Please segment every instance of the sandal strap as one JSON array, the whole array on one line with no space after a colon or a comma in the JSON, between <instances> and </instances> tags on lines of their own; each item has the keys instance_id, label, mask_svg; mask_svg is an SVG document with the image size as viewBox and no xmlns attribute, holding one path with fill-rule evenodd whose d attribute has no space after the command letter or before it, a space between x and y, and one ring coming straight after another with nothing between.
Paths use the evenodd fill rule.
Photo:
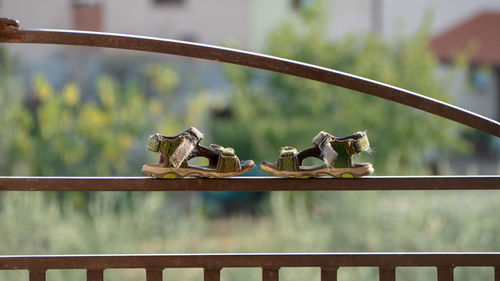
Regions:
<instances>
[{"instance_id":1,"label":"sandal strap","mask_svg":"<svg viewBox=\"0 0 500 281\"><path fill-rule=\"evenodd\" d=\"M345 149L348 155L352 155L360 153L365 151L369 152L371 151L369 141L366 132L362 131L360 131L350 136L342 138L336 138L334 142L335 144L344 143L345 143Z\"/></svg>"},{"instance_id":2,"label":"sandal strap","mask_svg":"<svg viewBox=\"0 0 500 281\"><path fill-rule=\"evenodd\" d=\"M185 162L198 144L203 138L203 134L194 127L190 127L190 128L176 136L172 137L169 137L158 133L149 137L147 148L154 152L160 152L165 159L171 165L176 168L179 168L182 164L187 165Z\"/></svg>"},{"instance_id":3,"label":"sandal strap","mask_svg":"<svg viewBox=\"0 0 500 281\"><path fill-rule=\"evenodd\" d=\"M221 173L236 172L241 170L241 164L239 158L235 154L234 148L227 147L227 148L217 144L211 144L210 146L219 156L217 163L216 172Z\"/></svg>"},{"instance_id":4,"label":"sandal strap","mask_svg":"<svg viewBox=\"0 0 500 281\"><path fill-rule=\"evenodd\" d=\"M299 169L299 163L297 149L293 147L289 146L286 146L281 148L280 155L277 162L277 166L278 170L283 171L298 171Z\"/></svg>"},{"instance_id":5,"label":"sandal strap","mask_svg":"<svg viewBox=\"0 0 500 281\"><path fill-rule=\"evenodd\" d=\"M203 138L203 134L193 127L190 127L185 133L180 136L182 139L181 143L177 147L168 160L173 166L177 168L181 166L181 165L188 157L196 146L201 140Z\"/></svg>"},{"instance_id":6,"label":"sandal strap","mask_svg":"<svg viewBox=\"0 0 500 281\"><path fill-rule=\"evenodd\" d=\"M337 153L332 146L331 143L335 138L334 136L324 131L322 131L319 133L313 138L312 143L319 148L321 152L320 156L321 158L328 167L330 167L334 162L337 158Z\"/></svg>"}]
</instances>

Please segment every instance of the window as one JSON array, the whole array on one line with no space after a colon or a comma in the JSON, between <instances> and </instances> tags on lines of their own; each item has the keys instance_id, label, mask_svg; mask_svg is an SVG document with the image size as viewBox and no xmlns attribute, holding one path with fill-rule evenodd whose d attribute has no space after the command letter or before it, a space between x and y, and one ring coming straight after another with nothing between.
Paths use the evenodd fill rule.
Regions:
<instances>
[{"instance_id":1,"label":"window","mask_svg":"<svg viewBox=\"0 0 500 281\"><path fill-rule=\"evenodd\" d=\"M474 93L485 93L489 91L491 86L492 71L489 67L485 66L471 66L468 73L468 82L469 86Z\"/></svg>"},{"instance_id":2,"label":"window","mask_svg":"<svg viewBox=\"0 0 500 281\"><path fill-rule=\"evenodd\" d=\"M319 0L290 0L293 2L291 3L293 8L298 10L304 7L312 4L318 1Z\"/></svg>"},{"instance_id":3,"label":"window","mask_svg":"<svg viewBox=\"0 0 500 281\"><path fill-rule=\"evenodd\" d=\"M154 3L158 5L163 5L174 4L178 5L183 3L185 1L183 0L154 0Z\"/></svg>"}]
</instances>

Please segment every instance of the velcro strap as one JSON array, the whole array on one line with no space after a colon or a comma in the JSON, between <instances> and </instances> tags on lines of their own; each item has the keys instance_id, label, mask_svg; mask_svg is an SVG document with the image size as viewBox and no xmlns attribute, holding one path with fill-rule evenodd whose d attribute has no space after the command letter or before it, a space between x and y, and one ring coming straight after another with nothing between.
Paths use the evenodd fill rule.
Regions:
<instances>
[{"instance_id":1,"label":"velcro strap","mask_svg":"<svg viewBox=\"0 0 500 281\"><path fill-rule=\"evenodd\" d=\"M187 133L194 137L198 139L198 141L201 141L204 137L202 133L197 129L195 127L191 127L185 132Z\"/></svg>"},{"instance_id":2,"label":"velcro strap","mask_svg":"<svg viewBox=\"0 0 500 281\"><path fill-rule=\"evenodd\" d=\"M319 147L322 142L326 139L332 138L334 137L330 134L324 131L322 131L319 133L313 138L312 143L317 146Z\"/></svg>"},{"instance_id":3,"label":"velcro strap","mask_svg":"<svg viewBox=\"0 0 500 281\"><path fill-rule=\"evenodd\" d=\"M193 150L198 143L202 140L203 136L196 128L192 127L185 131L182 135L178 136L183 139L180 144L176 148L175 150L169 158L169 162L176 168L180 167L182 163L186 160Z\"/></svg>"},{"instance_id":4,"label":"velcro strap","mask_svg":"<svg viewBox=\"0 0 500 281\"><path fill-rule=\"evenodd\" d=\"M326 132L322 131L319 134L313 138L313 144L317 146L321 151L321 155L320 155L322 159L327 166L331 166L336 159L338 154L337 153L333 148L331 145L331 141L335 138L330 134Z\"/></svg>"},{"instance_id":5,"label":"velcro strap","mask_svg":"<svg viewBox=\"0 0 500 281\"><path fill-rule=\"evenodd\" d=\"M371 150L368 138L366 134L366 132L357 132L363 134L363 136L359 139L354 142L354 147L357 153L364 152L362 151L367 151L369 152Z\"/></svg>"}]
</instances>

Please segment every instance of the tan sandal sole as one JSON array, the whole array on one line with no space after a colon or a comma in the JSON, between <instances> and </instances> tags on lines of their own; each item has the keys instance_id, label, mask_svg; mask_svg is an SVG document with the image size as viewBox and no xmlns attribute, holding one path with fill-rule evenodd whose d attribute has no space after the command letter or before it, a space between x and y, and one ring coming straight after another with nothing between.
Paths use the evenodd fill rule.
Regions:
<instances>
[{"instance_id":1,"label":"tan sandal sole","mask_svg":"<svg viewBox=\"0 0 500 281\"><path fill-rule=\"evenodd\" d=\"M359 165L361 166L354 168L327 168L327 167L308 170L290 171L280 171L269 165L262 163L260 166L262 170L273 174L279 176L293 178L325 177L344 178L355 178L372 175L374 171L373 166L369 163L364 163Z\"/></svg>"},{"instance_id":2,"label":"tan sandal sole","mask_svg":"<svg viewBox=\"0 0 500 281\"><path fill-rule=\"evenodd\" d=\"M164 167L157 165L143 165L141 172L147 176L151 176L157 178L171 178L169 179L178 178L190 177L213 178L219 178L230 177L238 175L245 173L254 168L253 160L244 168L239 171L235 172L219 173L214 170L205 169L201 167L197 168L182 168Z\"/></svg>"}]
</instances>

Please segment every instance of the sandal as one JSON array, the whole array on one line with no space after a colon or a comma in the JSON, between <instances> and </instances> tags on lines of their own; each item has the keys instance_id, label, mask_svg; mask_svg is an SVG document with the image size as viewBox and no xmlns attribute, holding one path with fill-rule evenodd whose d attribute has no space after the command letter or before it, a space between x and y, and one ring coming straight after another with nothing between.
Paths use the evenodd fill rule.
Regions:
<instances>
[{"instance_id":1,"label":"sandal","mask_svg":"<svg viewBox=\"0 0 500 281\"><path fill-rule=\"evenodd\" d=\"M158 133L149 137L147 148L151 151L160 153L160 160L158 164L144 164L141 171L145 175L160 178L197 177L217 178L234 176L245 173L254 167L254 161L250 160L242 161L236 156L233 148L226 148L212 143L208 149L198 143L203 139L203 135L196 128L192 127L175 136L166 136ZM206 157L209 161L208 166L194 166L189 164L188 161L197 157Z\"/></svg>"},{"instance_id":2,"label":"sandal","mask_svg":"<svg viewBox=\"0 0 500 281\"><path fill-rule=\"evenodd\" d=\"M277 162L263 162L260 167L265 171L279 176L301 178L328 176L340 178L350 178L371 175L374 171L371 163L354 163L352 159L354 155L364 151L370 152L370 148L368 138L365 132L358 132L352 135L342 138L338 138L328 133L321 131L312 141L314 146L298 153L296 148L288 146L281 148L280 155ZM303 160L309 157L314 157L323 160L326 164L315 166L302 166Z\"/></svg>"}]
</instances>

